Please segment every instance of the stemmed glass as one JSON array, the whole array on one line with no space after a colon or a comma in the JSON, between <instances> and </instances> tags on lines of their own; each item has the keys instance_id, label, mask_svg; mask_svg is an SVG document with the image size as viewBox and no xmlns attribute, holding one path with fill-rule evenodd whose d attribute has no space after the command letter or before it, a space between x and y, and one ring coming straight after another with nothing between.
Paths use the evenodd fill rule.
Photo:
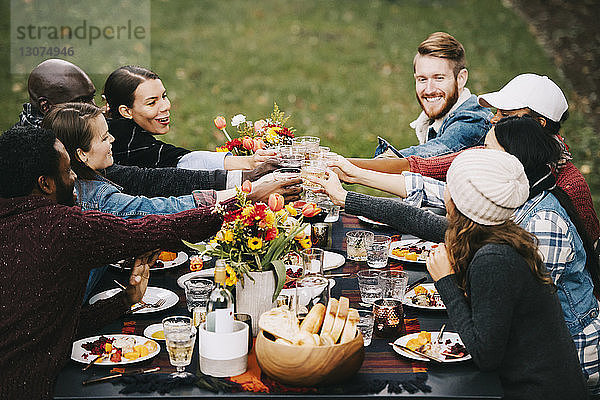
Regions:
<instances>
[{"instance_id":1,"label":"stemmed glass","mask_svg":"<svg viewBox=\"0 0 600 400\"><path fill-rule=\"evenodd\" d=\"M191 317L180 316L166 317L162 322L170 361L171 364L176 367L176 371L170 375L175 378L185 378L194 375L184 370L191 362L196 336L196 328L193 326Z\"/></svg>"}]
</instances>

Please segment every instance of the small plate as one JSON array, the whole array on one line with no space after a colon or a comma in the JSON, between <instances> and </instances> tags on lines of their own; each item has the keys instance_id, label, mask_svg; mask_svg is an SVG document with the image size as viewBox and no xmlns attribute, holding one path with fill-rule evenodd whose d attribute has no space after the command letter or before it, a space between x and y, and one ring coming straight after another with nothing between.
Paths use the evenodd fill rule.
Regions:
<instances>
[{"instance_id":1,"label":"small plate","mask_svg":"<svg viewBox=\"0 0 600 400\"><path fill-rule=\"evenodd\" d=\"M177 256L174 260L170 261L159 261L164 265L161 267L152 266L150 269L152 271L159 271L172 268L180 265L186 262L189 258L186 252L177 252ZM122 266L123 260L116 263L110 265L110 266L118 269L127 270L131 270L131 266Z\"/></svg>"},{"instance_id":2,"label":"small plate","mask_svg":"<svg viewBox=\"0 0 600 400\"><path fill-rule=\"evenodd\" d=\"M412 353L406 351L402 349L392 345L393 350L399 354L405 357L416 360L421 361L430 361L430 360ZM444 332L442 338L443 341L450 339L453 343L458 342L464 345L458 334L454 332ZM405 346L408 341L412 339L417 337L419 333L408 334L397 339L394 343ZM472 358L470 354L466 354L468 355L459 358L447 357L441 362L446 363L451 363L460 362L468 360ZM433 332L432 330L431 335L432 338L436 338L439 332Z\"/></svg>"},{"instance_id":3,"label":"small plate","mask_svg":"<svg viewBox=\"0 0 600 400\"><path fill-rule=\"evenodd\" d=\"M72 346L71 359L77 362L88 364L95 356L81 346L88 342L92 342L99 339L102 336L94 336L75 341ZM102 361L93 365L104 366L115 366L136 363L150 359L157 355L161 349L159 344L153 340L157 347L156 350L143 357L140 357L134 360L130 360L123 357L120 362L112 362L108 357ZM148 341L149 339L145 337L135 335L119 334L108 334L106 335L101 335L109 338L122 338L126 337L135 339L136 345L142 345Z\"/></svg>"},{"instance_id":4,"label":"small plate","mask_svg":"<svg viewBox=\"0 0 600 400\"><path fill-rule=\"evenodd\" d=\"M357 216L358 219L365 223L378 226L389 227L389 225L373 220L363 216Z\"/></svg>"},{"instance_id":5,"label":"small plate","mask_svg":"<svg viewBox=\"0 0 600 400\"><path fill-rule=\"evenodd\" d=\"M163 327L162 323L158 323L147 326L143 333L145 337L157 341L163 341L166 339L161 339L152 337L152 333L153 334L159 331L163 331Z\"/></svg>"},{"instance_id":6,"label":"small plate","mask_svg":"<svg viewBox=\"0 0 600 400\"><path fill-rule=\"evenodd\" d=\"M446 305L430 306L424 306L413 303L411 299L415 296L414 287L404 295L403 304L410 307L429 310L446 310ZM423 283L419 285L425 288L430 292L436 291L434 283Z\"/></svg>"},{"instance_id":7,"label":"small plate","mask_svg":"<svg viewBox=\"0 0 600 400\"><path fill-rule=\"evenodd\" d=\"M160 307L146 307L132 313L134 314L140 314L151 313L168 309L172 307L178 303L179 297L173 292L167 289L156 287L147 287L147 288L142 300L147 303L155 303L161 299L165 299L167 301ZM88 304L92 304L99 300L110 298L123 290L119 288L115 288L97 294L91 297Z\"/></svg>"}]
</instances>

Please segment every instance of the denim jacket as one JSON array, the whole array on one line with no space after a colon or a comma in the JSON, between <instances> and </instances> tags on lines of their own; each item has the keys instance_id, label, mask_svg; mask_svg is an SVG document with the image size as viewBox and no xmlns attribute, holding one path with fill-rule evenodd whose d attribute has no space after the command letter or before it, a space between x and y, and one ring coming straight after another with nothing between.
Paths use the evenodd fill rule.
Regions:
<instances>
[{"instance_id":1,"label":"denim jacket","mask_svg":"<svg viewBox=\"0 0 600 400\"><path fill-rule=\"evenodd\" d=\"M378 136L379 143L375 151L375 157L383 153L388 149L400 158L411 156L429 157L453 153L468 148L483 144L485 136L491 127L490 119L493 115L488 109L479 105L477 101L477 96L471 95L467 100L446 116L437 132L431 127L428 133L428 141L422 144L399 150L397 150L384 139Z\"/></svg>"},{"instance_id":2,"label":"denim jacket","mask_svg":"<svg viewBox=\"0 0 600 400\"><path fill-rule=\"evenodd\" d=\"M536 215L545 214L544 218L546 222L551 219L553 224L559 228L556 235L538 236L539 246L542 251L544 246L552 246L552 252L548 254L557 258L554 262L549 263L545 260L552 278L558 289L557 294L561 304L566 324L571 334L575 335L582 332L598 315L599 311L598 303L593 293L593 283L589 272L585 269L586 255L581 238L566 212L554 195L548 193L537 203L527 207L527 203L521 209L523 214L515 213L516 221L523 227L531 232L535 231Z\"/></svg>"},{"instance_id":3,"label":"denim jacket","mask_svg":"<svg viewBox=\"0 0 600 400\"><path fill-rule=\"evenodd\" d=\"M175 213L191 209L196 208L196 204L193 194L176 197L156 197L150 198L143 196L132 196L121 192L117 186L102 180L91 180L77 179L75 185L79 204L83 211L96 210L111 214L126 219L130 218L134 219L153 214L163 215Z\"/></svg>"}]
</instances>

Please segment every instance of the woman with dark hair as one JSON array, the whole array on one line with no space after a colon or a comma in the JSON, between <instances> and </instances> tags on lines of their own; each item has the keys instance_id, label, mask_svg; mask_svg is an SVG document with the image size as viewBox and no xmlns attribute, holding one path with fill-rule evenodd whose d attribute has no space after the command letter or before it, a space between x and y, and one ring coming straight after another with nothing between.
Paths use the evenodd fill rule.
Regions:
<instances>
[{"instance_id":1,"label":"woman with dark hair","mask_svg":"<svg viewBox=\"0 0 600 400\"><path fill-rule=\"evenodd\" d=\"M427 267L446 306L450 320L479 369L498 371L505 399L583 399L587 397L585 385L574 346L564 321L560 316L560 306L554 286L538 252L535 237L510 220L513 210L527 200L530 188L522 166L514 156L500 151L479 149L465 151L456 158L449 170L445 195L448 223L444 242L427 258Z\"/></svg>"},{"instance_id":2,"label":"woman with dark hair","mask_svg":"<svg viewBox=\"0 0 600 400\"><path fill-rule=\"evenodd\" d=\"M499 122L487 135L485 141L486 148L499 150L514 154L525 167L525 172L529 180L530 190L527 201L513 212L513 219L519 225L537 237L545 266L557 287L565 321L578 351L581 366L592 393L600 393L600 307L596 296L599 292L598 263L586 231L578 221L569 200L555 184L555 177L550 173L551 167L561 158L560 144L551 136L547 135L539 124L529 116L508 118ZM396 192L405 197L404 201L375 197L347 191L342 187L336 174L331 172L327 181L318 181L336 205L344 206L347 213L364 216L378 221L382 221L403 232L410 233L427 240L442 242L448 225L447 219L418 207L425 206L444 207L444 194L445 183L413 173L404 172L396 182ZM344 168L345 160L341 159L332 164Z\"/></svg>"},{"instance_id":3,"label":"woman with dark hair","mask_svg":"<svg viewBox=\"0 0 600 400\"><path fill-rule=\"evenodd\" d=\"M226 152L193 151L162 142L153 136L167 134L170 129L170 111L171 105L164 86L158 75L148 69L137 66L123 66L112 72L105 82L103 95L107 103L109 120L109 130L115 139L113 146L115 163L143 167L175 167L189 169L224 169L228 170L253 169L259 164L275 154L273 150L257 150L253 156L234 156Z\"/></svg>"}]
</instances>

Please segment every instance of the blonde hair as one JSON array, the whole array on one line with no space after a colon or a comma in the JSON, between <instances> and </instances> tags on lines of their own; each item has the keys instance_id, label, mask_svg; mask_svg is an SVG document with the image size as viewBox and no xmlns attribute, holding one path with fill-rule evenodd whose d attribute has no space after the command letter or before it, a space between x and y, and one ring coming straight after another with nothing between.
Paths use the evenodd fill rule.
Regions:
<instances>
[{"instance_id":1,"label":"blonde hair","mask_svg":"<svg viewBox=\"0 0 600 400\"><path fill-rule=\"evenodd\" d=\"M427 55L429 56L447 59L452 63L454 75L456 78L462 69L466 69L466 64L465 51L463 45L450 34L443 32L434 32L427 37L418 47L417 52L413 61L413 66L415 65L416 59L419 55L423 56Z\"/></svg>"}]
</instances>

